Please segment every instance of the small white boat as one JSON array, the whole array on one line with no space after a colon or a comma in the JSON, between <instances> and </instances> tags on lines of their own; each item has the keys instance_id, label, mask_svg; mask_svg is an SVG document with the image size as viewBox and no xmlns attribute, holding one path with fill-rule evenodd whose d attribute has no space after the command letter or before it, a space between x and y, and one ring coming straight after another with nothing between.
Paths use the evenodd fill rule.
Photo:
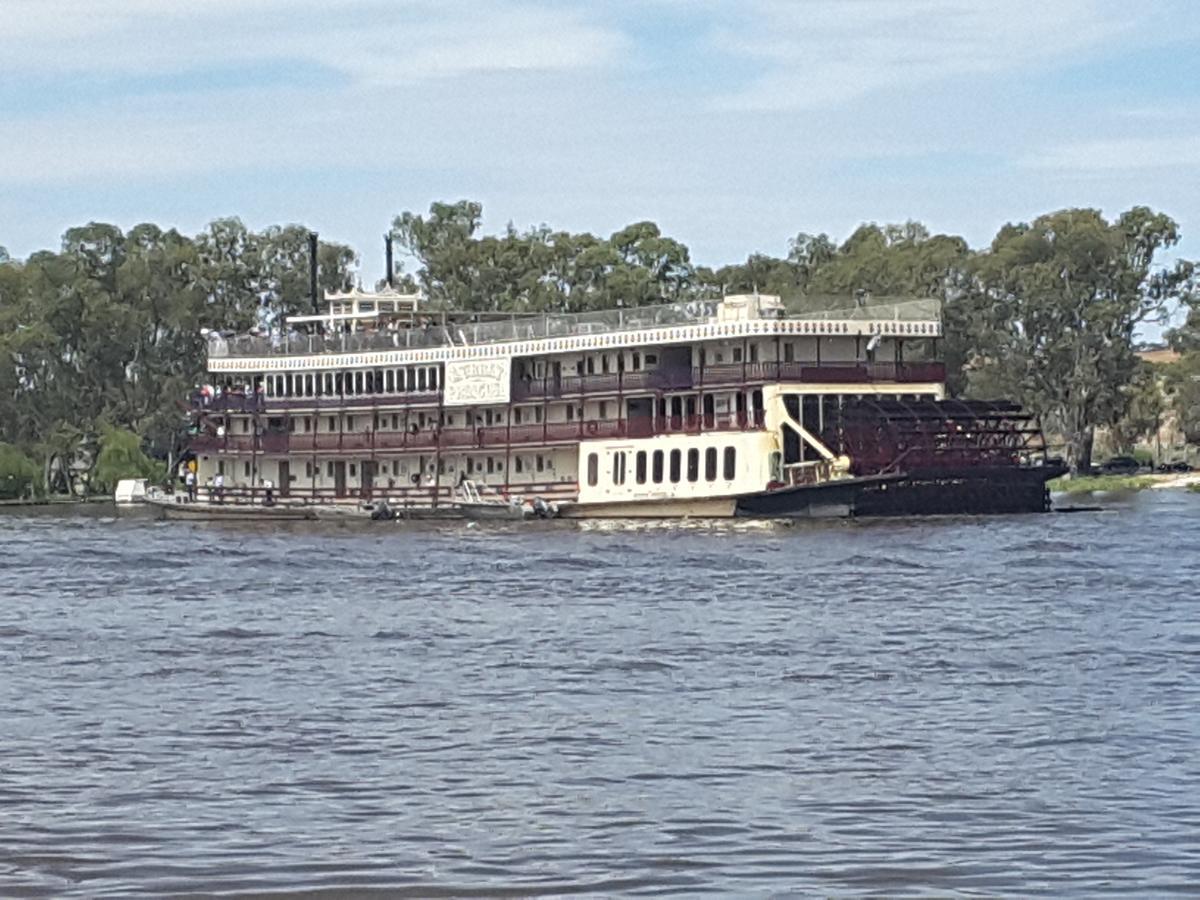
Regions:
<instances>
[{"instance_id":1,"label":"small white boat","mask_svg":"<svg viewBox=\"0 0 1200 900\"><path fill-rule=\"evenodd\" d=\"M127 507L141 504L145 502L148 494L147 479L121 479L117 484L114 494L114 501L117 506Z\"/></svg>"},{"instance_id":2,"label":"small white boat","mask_svg":"<svg viewBox=\"0 0 1200 900\"><path fill-rule=\"evenodd\" d=\"M521 497L506 497L498 494L484 486L482 492L477 484L470 480L464 480L457 490L455 505L466 519L502 519L521 520L529 518L555 518L558 511L556 504L549 504L538 498L528 501Z\"/></svg>"},{"instance_id":3,"label":"small white boat","mask_svg":"<svg viewBox=\"0 0 1200 900\"><path fill-rule=\"evenodd\" d=\"M464 480L459 486L456 493L455 505L467 519L523 519L532 514L520 498L501 496L484 485L483 490L472 480Z\"/></svg>"}]
</instances>

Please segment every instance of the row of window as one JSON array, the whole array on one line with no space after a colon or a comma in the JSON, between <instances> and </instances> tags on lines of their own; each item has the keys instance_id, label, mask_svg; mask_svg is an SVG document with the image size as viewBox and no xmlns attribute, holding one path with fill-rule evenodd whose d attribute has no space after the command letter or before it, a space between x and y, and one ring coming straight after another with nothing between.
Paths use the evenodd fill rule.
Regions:
<instances>
[{"instance_id":1,"label":"row of window","mask_svg":"<svg viewBox=\"0 0 1200 900\"><path fill-rule=\"evenodd\" d=\"M281 397L347 396L437 391L439 386L439 369L436 365L382 370L366 370L339 372L291 373L266 376L264 388L267 396Z\"/></svg>"},{"instance_id":2,"label":"row of window","mask_svg":"<svg viewBox=\"0 0 1200 900\"><path fill-rule=\"evenodd\" d=\"M636 452L634 461L635 481L639 486L649 482L660 484L664 482L664 463L666 468L666 480L674 484L684 479L684 452L678 448L668 452L661 450ZM703 460L703 481L713 482L718 479L718 467L724 481L733 481L736 476L736 447L724 447L722 454L716 447L705 448ZM686 481L693 483L701 481L701 452L698 447L686 450ZM618 486L626 484L628 452L616 452L613 459L612 483ZM590 452L587 461L587 479L589 487L599 484L599 454Z\"/></svg>"}]
</instances>

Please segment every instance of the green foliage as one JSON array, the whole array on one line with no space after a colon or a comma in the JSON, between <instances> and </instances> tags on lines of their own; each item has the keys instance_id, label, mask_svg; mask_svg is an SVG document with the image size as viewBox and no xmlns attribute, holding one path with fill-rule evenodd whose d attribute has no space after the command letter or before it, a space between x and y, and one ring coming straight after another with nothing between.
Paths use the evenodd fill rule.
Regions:
<instances>
[{"instance_id":1,"label":"green foliage","mask_svg":"<svg viewBox=\"0 0 1200 900\"><path fill-rule=\"evenodd\" d=\"M1159 480L1152 476L1134 476L1100 475L1098 476L1076 476L1056 479L1048 483L1050 490L1056 492L1077 493L1126 492L1143 490L1151 487Z\"/></svg>"},{"instance_id":2,"label":"green foliage","mask_svg":"<svg viewBox=\"0 0 1200 900\"><path fill-rule=\"evenodd\" d=\"M1200 320L1196 311L1170 338L1186 359L1166 379L1166 397L1132 352L1136 326L1197 298L1193 265L1156 266L1156 256L1179 240L1171 218L1139 206L1109 222L1096 210L1064 210L1001 229L989 248L973 253L958 236L931 233L922 223L864 224L839 245L826 234L796 234L784 258L756 252L741 263L715 268L694 265L687 247L648 221L635 222L605 237L538 226L482 235L482 205L466 200L432 204L427 213L402 212L391 224L399 249L411 257L411 274L400 274L401 288L423 290L427 307L484 312L578 311L679 301L753 291L782 295L790 310L848 306L890 296L937 298L943 305L946 337L939 342L951 392L1021 400L1070 443L1070 458L1083 469L1089 462L1095 428L1108 427L1119 447L1126 448L1170 405L1192 440L1200 439ZM60 248L15 262L0 252L0 437L38 460L69 456L103 424L140 436L151 456L166 457L181 447L184 423L176 405L204 374L206 346L200 328L242 332L255 327L280 327L284 316L309 310L307 228L293 224L252 231L236 218L225 218L190 237L146 223L128 231L96 222L66 231ZM355 254L346 246L324 243L319 246L321 288L338 291L352 286Z\"/></svg>"},{"instance_id":3,"label":"green foliage","mask_svg":"<svg viewBox=\"0 0 1200 900\"><path fill-rule=\"evenodd\" d=\"M16 499L31 495L35 490L40 474L39 470L33 461L16 447L6 443L0 443L0 499Z\"/></svg>"},{"instance_id":4,"label":"green foliage","mask_svg":"<svg viewBox=\"0 0 1200 900\"><path fill-rule=\"evenodd\" d=\"M42 251L19 263L0 261L0 438L45 455L70 452L61 439L63 422L79 432L94 432L102 420L145 435L156 452L166 455L181 445L183 421L176 406L204 373L206 347L200 328L243 331L258 323L279 322L282 316L309 307L307 229L300 226L275 227L252 233L237 219L222 219L194 238L145 223L125 233L113 225L93 223L66 231L59 252ZM340 244L319 245L322 287L344 289L350 285L354 252Z\"/></svg>"},{"instance_id":5,"label":"green foliage","mask_svg":"<svg viewBox=\"0 0 1200 900\"><path fill-rule=\"evenodd\" d=\"M1165 271L1153 268L1154 255L1178 242L1177 224L1167 216L1137 206L1110 223L1096 210L1070 209L1040 217L1030 224L1004 226L987 252L974 256L968 290L958 305L958 328L968 344L963 355L969 389L985 380L990 390L1021 400L1068 440L1068 460L1081 471L1089 468L1095 429L1101 425L1117 425L1130 413L1135 397L1148 395L1134 384L1140 372L1132 336L1139 323L1163 316L1171 305L1191 300L1195 289L1191 264L1183 263Z\"/></svg>"},{"instance_id":6,"label":"green foliage","mask_svg":"<svg viewBox=\"0 0 1200 900\"><path fill-rule=\"evenodd\" d=\"M109 426L102 428L100 439L100 449L92 475L92 484L98 491L111 494L119 480L134 478L144 478L154 481L162 481L166 473L165 466L151 459L143 452L139 436L133 432Z\"/></svg>"}]
</instances>

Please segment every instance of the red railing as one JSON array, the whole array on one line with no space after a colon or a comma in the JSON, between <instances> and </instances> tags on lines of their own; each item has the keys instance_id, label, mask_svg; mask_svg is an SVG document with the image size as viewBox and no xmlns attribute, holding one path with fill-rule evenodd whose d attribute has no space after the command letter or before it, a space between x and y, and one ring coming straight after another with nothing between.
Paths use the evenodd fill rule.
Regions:
<instances>
[{"instance_id":1,"label":"red railing","mask_svg":"<svg viewBox=\"0 0 1200 900\"><path fill-rule=\"evenodd\" d=\"M887 382L908 383L940 383L945 381L945 365L939 362L893 363L845 363L760 362L756 363L712 365L700 368L567 376L539 380L515 379L513 387L513 400L552 398L585 394L593 395L650 390L671 390L765 383L778 381L822 384Z\"/></svg>"},{"instance_id":2,"label":"red railing","mask_svg":"<svg viewBox=\"0 0 1200 900\"><path fill-rule=\"evenodd\" d=\"M191 449L198 452L270 453L277 454L314 452L402 450L407 449L432 449L440 444L442 449L477 449L545 445L595 439L646 438L664 434L745 431L763 428L763 411L755 410L748 414L675 416L659 420L644 418L613 420L579 420L567 422L441 429L440 435L431 429L340 433L284 433L261 435L256 441L253 435L197 435L192 439Z\"/></svg>"}]
</instances>

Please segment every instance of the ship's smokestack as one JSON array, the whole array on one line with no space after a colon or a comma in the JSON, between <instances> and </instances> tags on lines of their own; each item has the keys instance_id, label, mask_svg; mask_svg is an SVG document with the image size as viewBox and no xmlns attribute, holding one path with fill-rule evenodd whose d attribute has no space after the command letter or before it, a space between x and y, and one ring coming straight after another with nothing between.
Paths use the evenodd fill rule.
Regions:
<instances>
[{"instance_id":1,"label":"ship's smokestack","mask_svg":"<svg viewBox=\"0 0 1200 900\"><path fill-rule=\"evenodd\" d=\"M389 288L394 287L393 245L393 238L390 232L384 235L385 244L386 283Z\"/></svg>"},{"instance_id":2,"label":"ship's smokestack","mask_svg":"<svg viewBox=\"0 0 1200 900\"><path fill-rule=\"evenodd\" d=\"M321 312L318 291L318 232L309 232L308 237L310 261L310 292L313 314L318 316Z\"/></svg>"}]
</instances>

